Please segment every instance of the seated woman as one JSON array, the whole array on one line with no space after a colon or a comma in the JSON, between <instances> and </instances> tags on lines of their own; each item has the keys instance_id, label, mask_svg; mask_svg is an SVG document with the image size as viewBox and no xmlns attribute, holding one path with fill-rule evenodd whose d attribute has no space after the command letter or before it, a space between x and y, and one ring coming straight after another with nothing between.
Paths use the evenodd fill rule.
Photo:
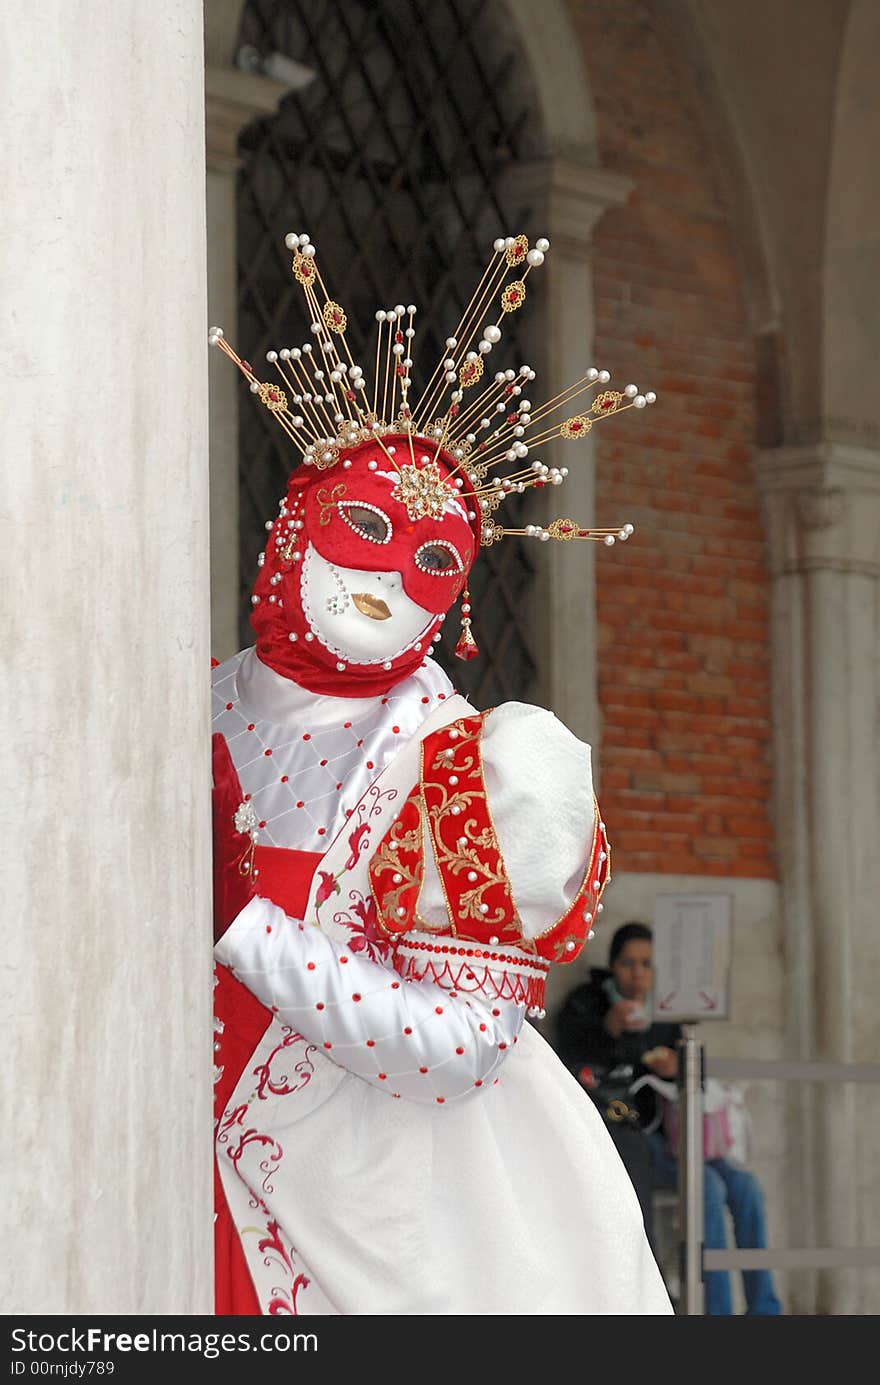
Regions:
<instances>
[{"instance_id":1,"label":"seated woman","mask_svg":"<svg viewBox=\"0 0 880 1385\"><path fill-rule=\"evenodd\" d=\"M608 969L592 968L589 980L569 993L558 1015L557 1048L561 1058L591 1094L602 1113L636 1189L652 1244L652 1188L676 1188L678 1175L677 1159L661 1121L663 1112L653 1087L641 1080L651 1075L667 1080L676 1076L679 1025L654 1022L652 1003L653 969L653 932L647 925L633 921L618 928L611 939ZM704 1165L704 1233L706 1249L727 1248L726 1209L731 1213L737 1247L762 1248L767 1244L763 1196L755 1175L729 1156L707 1159ZM742 1271L748 1313L773 1316L781 1311L770 1273L765 1270ZM707 1315L730 1315L732 1308L730 1277L726 1271L712 1271L705 1275L705 1305Z\"/></svg>"}]
</instances>

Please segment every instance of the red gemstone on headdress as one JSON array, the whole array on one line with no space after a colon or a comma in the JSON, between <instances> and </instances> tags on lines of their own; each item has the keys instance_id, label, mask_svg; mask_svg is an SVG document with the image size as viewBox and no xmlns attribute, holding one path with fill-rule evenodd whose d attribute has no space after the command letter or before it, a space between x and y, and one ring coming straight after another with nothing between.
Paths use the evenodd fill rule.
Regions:
<instances>
[{"instance_id":1,"label":"red gemstone on headdress","mask_svg":"<svg viewBox=\"0 0 880 1385\"><path fill-rule=\"evenodd\" d=\"M459 412L459 404L453 404L449 411L451 417L457 416Z\"/></svg>"},{"instance_id":2,"label":"red gemstone on headdress","mask_svg":"<svg viewBox=\"0 0 880 1385\"><path fill-rule=\"evenodd\" d=\"M605 400L602 404L602 408L605 409L614 408L614 400Z\"/></svg>"},{"instance_id":3,"label":"red gemstone on headdress","mask_svg":"<svg viewBox=\"0 0 880 1385\"><path fill-rule=\"evenodd\" d=\"M354 391L348 390L350 391L346 391L346 398L352 401L356 400L356 395Z\"/></svg>"},{"instance_id":4,"label":"red gemstone on headdress","mask_svg":"<svg viewBox=\"0 0 880 1385\"><path fill-rule=\"evenodd\" d=\"M242 360L241 363L242 367L247 371L252 373L252 368L249 362Z\"/></svg>"},{"instance_id":5,"label":"red gemstone on headdress","mask_svg":"<svg viewBox=\"0 0 880 1385\"><path fill-rule=\"evenodd\" d=\"M511 289L508 294L509 301L514 302L518 301L520 296L518 291Z\"/></svg>"},{"instance_id":6,"label":"red gemstone on headdress","mask_svg":"<svg viewBox=\"0 0 880 1385\"><path fill-rule=\"evenodd\" d=\"M518 416L516 413L514 413L507 416L507 423L512 424L516 423Z\"/></svg>"},{"instance_id":7,"label":"red gemstone on headdress","mask_svg":"<svg viewBox=\"0 0 880 1385\"><path fill-rule=\"evenodd\" d=\"M396 371L399 376L405 375L405 370L403 366L399 365L396 367Z\"/></svg>"},{"instance_id":8,"label":"red gemstone on headdress","mask_svg":"<svg viewBox=\"0 0 880 1385\"><path fill-rule=\"evenodd\" d=\"M471 632L469 627L465 627L457 644L454 653L457 658L467 661L475 657L479 654L479 650Z\"/></svg>"},{"instance_id":9,"label":"red gemstone on headdress","mask_svg":"<svg viewBox=\"0 0 880 1385\"><path fill-rule=\"evenodd\" d=\"M574 422L570 426L571 432L577 432L581 430L582 424Z\"/></svg>"},{"instance_id":10,"label":"red gemstone on headdress","mask_svg":"<svg viewBox=\"0 0 880 1385\"><path fill-rule=\"evenodd\" d=\"M505 388L505 392L509 395L512 394L514 388L512 384L508 384Z\"/></svg>"},{"instance_id":11,"label":"red gemstone on headdress","mask_svg":"<svg viewBox=\"0 0 880 1385\"><path fill-rule=\"evenodd\" d=\"M271 401L276 402L279 400L280 396L278 392L271 389L268 393L268 397Z\"/></svg>"},{"instance_id":12,"label":"red gemstone on headdress","mask_svg":"<svg viewBox=\"0 0 880 1385\"><path fill-rule=\"evenodd\" d=\"M395 335L395 341L400 344L403 340L403 333L398 330Z\"/></svg>"},{"instance_id":13,"label":"red gemstone on headdress","mask_svg":"<svg viewBox=\"0 0 880 1385\"><path fill-rule=\"evenodd\" d=\"M566 533L570 532L573 526L567 523L563 523L559 526L560 532Z\"/></svg>"}]
</instances>

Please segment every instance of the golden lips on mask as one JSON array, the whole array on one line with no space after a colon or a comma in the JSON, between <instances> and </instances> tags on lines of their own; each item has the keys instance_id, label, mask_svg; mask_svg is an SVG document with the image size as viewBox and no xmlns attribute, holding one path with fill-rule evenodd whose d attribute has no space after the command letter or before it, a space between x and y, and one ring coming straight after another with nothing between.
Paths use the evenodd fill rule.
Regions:
<instances>
[{"instance_id":1,"label":"golden lips on mask","mask_svg":"<svg viewBox=\"0 0 880 1385\"><path fill-rule=\"evenodd\" d=\"M358 611L374 620L387 620L392 614L385 601L369 593L351 593L351 599Z\"/></svg>"}]
</instances>

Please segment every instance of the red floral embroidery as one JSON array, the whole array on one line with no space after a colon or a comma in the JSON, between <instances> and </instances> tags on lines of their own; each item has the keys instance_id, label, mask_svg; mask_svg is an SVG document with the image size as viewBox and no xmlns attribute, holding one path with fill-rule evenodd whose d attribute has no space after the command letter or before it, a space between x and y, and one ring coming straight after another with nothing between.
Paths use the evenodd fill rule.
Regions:
<instances>
[{"instance_id":1,"label":"red floral embroidery","mask_svg":"<svg viewBox=\"0 0 880 1385\"><path fill-rule=\"evenodd\" d=\"M295 1093L305 1087L309 1082L314 1072L314 1065L310 1057L316 1050L316 1045L311 1045L300 1033L287 1029L281 1042L276 1045L263 1064L253 1070L258 1082L256 1094L261 1101L267 1099L267 1094L282 1096ZM272 1063L278 1053L289 1048L295 1044L305 1044L305 1051L294 1065L292 1074L285 1071L273 1076L271 1072Z\"/></svg>"},{"instance_id":2,"label":"red floral embroidery","mask_svg":"<svg viewBox=\"0 0 880 1385\"><path fill-rule=\"evenodd\" d=\"M351 900L351 912L357 916L359 923L353 921L350 913L342 912L334 916L334 922L341 923L350 930L351 935L347 944L353 953L365 953L373 962L385 962L391 953L391 946L380 933L378 915L374 899L370 896L365 896L358 891L352 890L349 896Z\"/></svg>"},{"instance_id":3,"label":"red floral embroidery","mask_svg":"<svg viewBox=\"0 0 880 1385\"><path fill-rule=\"evenodd\" d=\"M368 842L370 831L369 824L362 823L349 835L350 854L343 869L350 871L356 867L361 852L367 848Z\"/></svg>"},{"instance_id":4,"label":"red floral embroidery","mask_svg":"<svg viewBox=\"0 0 880 1385\"><path fill-rule=\"evenodd\" d=\"M335 877L331 873L324 870L320 870L321 883L316 894L316 904L320 905L330 898L333 893L339 893L339 887Z\"/></svg>"}]
</instances>

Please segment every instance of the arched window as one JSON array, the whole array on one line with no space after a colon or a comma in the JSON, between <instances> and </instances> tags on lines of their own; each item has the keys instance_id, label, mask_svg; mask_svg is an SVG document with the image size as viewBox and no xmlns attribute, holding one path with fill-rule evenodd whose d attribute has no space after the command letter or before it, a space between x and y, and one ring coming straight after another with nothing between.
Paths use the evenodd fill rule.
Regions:
<instances>
[{"instance_id":1,"label":"arched window","mask_svg":"<svg viewBox=\"0 0 880 1385\"><path fill-rule=\"evenodd\" d=\"M249 126L239 143L242 160L238 189L239 305L238 341L254 361L270 348L305 341L306 323L300 290L292 278L283 235L306 229L318 247L323 275L334 297L347 309L355 358L368 337L375 310L400 301L418 304L415 397L431 370L487 262L493 241L501 233L544 233L506 175L514 162L534 154L536 140L527 67L499 0L247 0L241 26L242 61L263 62L278 53L300 65L286 71L295 89L282 101L278 114ZM525 609L534 566L527 545L508 538L480 554L471 582L475 632L483 657L466 665L450 657L459 632L453 611L437 653L459 688L482 706L531 695L537 667ZM247 632L248 598L267 518L274 514L290 471L291 453L263 410L241 409L240 449L242 618ZM519 338L509 331L496 368L541 363L534 306ZM505 502L506 521L516 523L517 502Z\"/></svg>"}]
</instances>

